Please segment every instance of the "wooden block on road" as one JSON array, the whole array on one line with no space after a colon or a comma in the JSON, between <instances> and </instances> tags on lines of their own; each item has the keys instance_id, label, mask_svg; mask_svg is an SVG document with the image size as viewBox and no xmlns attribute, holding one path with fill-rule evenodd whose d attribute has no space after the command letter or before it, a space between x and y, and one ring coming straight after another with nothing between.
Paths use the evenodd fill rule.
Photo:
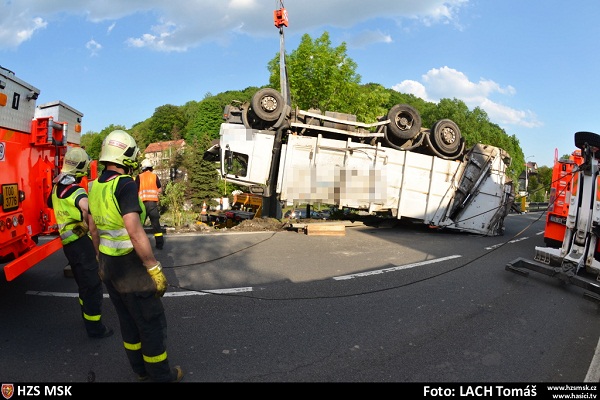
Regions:
<instances>
[{"instance_id":1,"label":"wooden block on road","mask_svg":"<svg viewBox=\"0 0 600 400\"><path fill-rule=\"evenodd\" d=\"M334 236L345 236L345 226L341 224L314 223L312 224L306 224L305 231L306 235Z\"/></svg>"}]
</instances>

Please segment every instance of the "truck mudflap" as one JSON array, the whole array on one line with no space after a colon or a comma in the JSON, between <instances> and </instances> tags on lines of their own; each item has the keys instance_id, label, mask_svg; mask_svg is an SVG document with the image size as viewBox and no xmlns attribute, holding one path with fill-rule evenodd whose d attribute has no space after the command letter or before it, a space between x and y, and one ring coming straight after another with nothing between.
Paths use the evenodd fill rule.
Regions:
<instances>
[{"instance_id":1,"label":"truck mudflap","mask_svg":"<svg viewBox=\"0 0 600 400\"><path fill-rule=\"evenodd\" d=\"M37 246L23 255L8 263L4 267L4 271L7 281L11 281L38 263L58 250L62 248L61 237L57 237L43 245Z\"/></svg>"},{"instance_id":2,"label":"truck mudflap","mask_svg":"<svg viewBox=\"0 0 600 400\"><path fill-rule=\"evenodd\" d=\"M506 264L505 270L519 274L523 276L529 276L529 270L559 279L565 283L572 284L593 293L588 293L584 292L583 296L600 304L600 283L597 279L593 279L581 274L574 268L568 268L561 266L554 266L535 260L531 260L523 258L518 258Z\"/></svg>"}]
</instances>

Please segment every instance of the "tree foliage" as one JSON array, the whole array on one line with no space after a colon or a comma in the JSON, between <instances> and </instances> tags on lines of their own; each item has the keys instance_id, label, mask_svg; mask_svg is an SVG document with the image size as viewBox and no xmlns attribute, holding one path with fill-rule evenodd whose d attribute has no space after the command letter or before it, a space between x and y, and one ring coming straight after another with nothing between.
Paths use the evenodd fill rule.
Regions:
<instances>
[{"instance_id":1,"label":"tree foliage","mask_svg":"<svg viewBox=\"0 0 600 400\"><path fill-rule=\"evenodd\" d=\"M553 169L549 167L545 166L540 166L537 170L535 174L530 174L528 178L528 185L527 190L530 202L543 202L548 201L549 191L548 189L551 187L552 181L552 175Z\"/></svg>"},{"instance_id":2,"label":"tree foliage","mask_svg":"<svg viewBox=\"0 0 600 400\"><path fill-rule=\"evenodd\" d=\"M195 139L186 146L187 150L185 153L185 164L188 175L188 189L187 196L190 200L195 208L199 209L203 203L212 204L214 198L222 197L218 186L219 176L214 162L206 161L203 158L204 152L211 146L211 139L205 135Z\"/></svg>"},{"instance_id":3,"label":"tree foliage","mask_svg":"<svg viewBox=\"0 0 600 400\"><path fill-rule=\"evenodd\" d=\"M186 185L182 182L169 181L166 185L164 192L160 199L160 204L170 211L173 216L173 223L176 228L182 225L183 221L185 198Z\"/></svg>"},{"instance_id":4,"label":"tree foliage","mask_svg":"<svg viewBox=\"0 0 600 400\"><path fill-rule=\"evenodd\" d=\"M361 77L356 71L357 65L346 53L346 43L344 42L337 47L332 47L329 32L324 32L321 36L313 41L309 34L304 34L297 49L286 55L286 67L288 72L289 88L292 100L292 108L297 107L304 110L313 109L324 111L333 111L357 115L357 120L373 121L384 111L382 106L387 99L386 89L379 85L361 86ZM281 90L280 79L280 58L278 54L267 64L270 75L269 83L271 87Z\"/></svg>"}]
</instances>

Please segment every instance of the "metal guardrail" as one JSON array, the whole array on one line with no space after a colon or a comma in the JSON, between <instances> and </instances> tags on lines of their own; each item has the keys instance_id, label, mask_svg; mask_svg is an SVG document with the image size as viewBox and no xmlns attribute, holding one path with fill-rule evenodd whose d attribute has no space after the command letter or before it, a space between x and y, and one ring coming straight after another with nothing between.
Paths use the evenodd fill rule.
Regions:
<instances>
[{"instance_id":1,"label":"metal guardrail","mask_svg":"<svg viewBox=\"0 0 600 400\"><path fill-rule=\"evenodd\" d=\"M525 205L525 211L545 211L548 209L549 203L547 202L527 202ZM517 202L514 203L513 208L515 210L521 212L521 203L517 201Z\"/></svg>"},{"instance_id":2,"label":"metal guardrail","mask_svg":"<svg viewBox=\"0 0 600 400\"><path fill-rule=\"evenodd\" d=\"M530 211L544 211L548 209L549 203L547 202L531 202L527 204L527 210Z\"/></svg>"}]
</instances>

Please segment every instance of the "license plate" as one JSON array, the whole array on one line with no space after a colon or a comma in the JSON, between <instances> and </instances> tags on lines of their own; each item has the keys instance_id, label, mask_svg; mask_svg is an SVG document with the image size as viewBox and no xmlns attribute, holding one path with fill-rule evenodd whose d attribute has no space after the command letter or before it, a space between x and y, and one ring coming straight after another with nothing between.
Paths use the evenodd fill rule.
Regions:
<instances>
[{"instance_id":1,"label":"license plate","mask_svg":"<svg viewBox=\"0 0 600 400\"><path fill-rule=\"evenodd\" d=\"M549 218L550 221L556 223L563 225L566 225L566 218L553 215L550 215Z\"/></svg>"},{"instance_id":2,"label":"license plate","mask_svg":"<svg viewBox=\"0 0 600 400\"><path fill-rule=\"evenodd\" d=\"M6 184L2 186L3 211L10 211L18 209L18 188L17 184Z\"/></svg>"}]
</instances>

